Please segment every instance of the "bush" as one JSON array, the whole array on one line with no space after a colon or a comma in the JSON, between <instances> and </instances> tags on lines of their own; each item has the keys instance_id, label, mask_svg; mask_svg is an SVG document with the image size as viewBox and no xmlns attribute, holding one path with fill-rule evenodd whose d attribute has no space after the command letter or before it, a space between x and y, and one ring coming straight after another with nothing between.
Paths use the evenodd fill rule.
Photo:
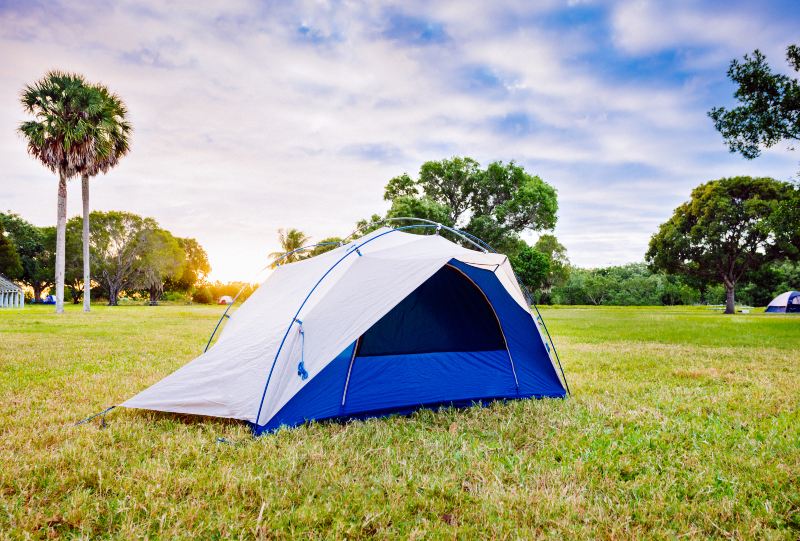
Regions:
<instances>
[{"instance_id":1,"label":"bush","mask_svg":"<svg viewBox=\"0 0 800 541\"><path fill-rule=\"evenodd\" d=\"M192 300L189 294L177 291L165 291L161 297L161 301L170 302L188 303Z\"/></svg>"},{"instance_id":2,"label":"bush","mask_svg":"<svg viewBox=\"0 0 800 541\"><path fill-rule=\"evenodd\" d=\"M715 284L717 285L712 285L706 288L703 298L703 302L706 304L715 305L725 304L726 300L726 294L725 287L721 284Z\"/></svg>"},{"instance_id":3,"label":"bush","mask_svg":"<svg viewBox=\"0 0 800 541\"><path fill-rule=\"evenodd\" d=\"M194 294L192 298L193 301L200 304L212 304L214 301L212 294L208 287L205 286L198 289Z\"/></svg>"},{"instance_id":4,"label":"bush","mask_svg":"<svg viewBox=\"0 0 800 541\"><path fill-rule=\"evenodd\" d=\"M697 302L700 297L699 292L679 277L651 272L644 263L635 263L627 265L592 269L571 269L569 276L563 284L553 288L552 295L553 302L560 304L627 305L660 305L691 304Z\"/></svg>"}]
</instances>

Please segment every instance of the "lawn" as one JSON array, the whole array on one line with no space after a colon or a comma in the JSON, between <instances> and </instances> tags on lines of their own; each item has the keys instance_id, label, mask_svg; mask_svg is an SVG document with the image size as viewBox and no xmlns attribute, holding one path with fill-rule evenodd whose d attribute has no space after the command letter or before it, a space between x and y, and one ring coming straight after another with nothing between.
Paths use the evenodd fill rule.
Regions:
<instances>
[{"instance_id":1,"label":"lawn","mask_svg":"<svg viewBox=\"0 0 800 541\"><path fill-rule=\"evenodd\" d=\"M566 400L522 401L361 422L315 424L254 439L239 422L115 409L104 428L96 421L77 427L75 421L122 401L198 355L221 312L221 307L95 307L88 315L71 306L63 317L52 315L52 307L35 306L20 311L0 310L0 492L0 537L45 538L52 536L130 538L419 538L756 538L797 539L800 535L800 316L758 314L727 316L703 308L553 308L542 310L559 350L574 395Z\"/></svg>"}]
</instances>

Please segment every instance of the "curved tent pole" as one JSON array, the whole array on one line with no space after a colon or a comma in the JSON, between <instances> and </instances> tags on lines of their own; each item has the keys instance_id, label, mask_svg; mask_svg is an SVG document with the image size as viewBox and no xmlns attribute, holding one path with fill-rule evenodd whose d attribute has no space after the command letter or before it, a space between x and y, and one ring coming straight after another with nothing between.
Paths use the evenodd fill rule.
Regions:
<instances>
[{"instance_id":1,"label":"curved tent pole","mask_svg":"<svg viewBox=\"0 0 800 541\"><path fill-rule=\"evenodd\" d=\"M559 358L558 353L548 329L544 320L537 306L534 302L532 305L536 311L538 317L538 321L541 322L546 334L549 341L555 354L558 365L568 394L572 395L569 386Z\"/></svg>"},{"instance_id":2,"label":"curved tent pole","mask_svg":"<svg viewBox=\"0 0 800 541\"><path fill-rule=\"evenodd\" d=\"M423 224L415 224L419 226L427 226L424 228L432 228L438 231L445 230L453 233L465 240L484 253L488 251L488 245L482 246L479 242L475 242L475 240L482 242L481 240L456 228L450 227L434 221L420 218L406 217L398 217L394 218L388 218L368 224L357 229L352 233L343 239L343 243L363 229L379 225L383 223L398 221L404 221L413 220L423 222ZM402 229L411 228L411 226L403 226L394 229Z\"/></svg>"},{"instance_id":3,"label":"curved tent pole","mask_svg":"<svg viewBox=\"0 0 800 541\"><path fill-rule=\"evenodd\" d=\"M244 290L249 284L245 284L240 289L227 307L217 323L208 340L203 352L207 352L215 335L224 319L231 317L227 314L231 308ZM305 246L304 246L294 250L284 253L271 263L259 270L259 273L267 269L268 267L278 265L284 259L290 255L302 250L316 247L336 244L340 245L342 243L336 242L324 242Z\"/></svg>"},{"instance_id":4,"label":"curved tent pole","mask_svg":"<svg viewBox=\"0 0 800 541\"><path fill-rule=\"evenodd\" d=\"M321 276L308 293L295 313L285 332L277 350L266 381L255 420L254 425L257 427L270 381L278 358L281 352L290 331L297 320L301 311L313 293L328 275L343 261L354 253L361 257L359 249L369 243L381 237L391 233L416 228L435 228L439 225L427 224L416 224L390 229L373 237L367 239L359 244L357 243L340 258Z\"/></svg>"},{"instance_id":5,"label":"curved tent pole","mask_svg":"<svg viewBox=\"0 0 800 541\"><path fill-rule=\"evenodd\" d=\"M366 228L376 227L386 223L400 221L417 221L436 226L438 231L442 229L452 232L466 240L484 252L488 250L494 251L483 241L477 237L459 229L447 226L431 220L413 217L390 217L361 226L355 230L342 240L343 243Z\"/></svg>"}]
</instances>

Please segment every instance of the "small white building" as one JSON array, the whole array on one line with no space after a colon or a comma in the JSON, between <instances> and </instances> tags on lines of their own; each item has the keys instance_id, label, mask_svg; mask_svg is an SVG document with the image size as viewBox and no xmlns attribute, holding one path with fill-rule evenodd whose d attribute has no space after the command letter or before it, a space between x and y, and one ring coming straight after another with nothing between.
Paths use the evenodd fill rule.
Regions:
<instances>
[{"instance_id":1,"label":"small white building","mask_svg":"<svg viewBox=\"0 0 800 541\"><path fill-rule=\"evenodd\" d=\"M18 286L0 274L0 308L20 308L24 307L24 291Z\"/></svg>"}]
</instances>

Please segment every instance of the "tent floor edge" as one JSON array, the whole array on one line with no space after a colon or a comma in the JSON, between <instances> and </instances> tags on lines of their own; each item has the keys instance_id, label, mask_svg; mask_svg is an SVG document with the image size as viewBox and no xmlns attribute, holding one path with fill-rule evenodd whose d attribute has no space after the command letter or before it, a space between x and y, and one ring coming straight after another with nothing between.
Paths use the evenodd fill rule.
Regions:
<instances>
[{"instance_id":1,"label":"tent floor edge","mask_svg":"<svg viewBox=\"0 0 800 541\"><path fill-rule=\"evenodd\" d=\"M517 396L500 396L439 402L379 410L364 411L318 418L298 420L290 423L274 423L268 422L262 425L247 421L254 436L256 437L277 432L282 429L293 429L312 422L317 423L328 423L345 424L351 421L390 417L394 416L407 417L419 411L426 410L437 411L450 408L462 410L477 406L482 408L487 407L494 403L527 400L556 399L567 399L568 395L564 392L559 394L527 394L521 393Z\"/></svg>"}]
</instances>

